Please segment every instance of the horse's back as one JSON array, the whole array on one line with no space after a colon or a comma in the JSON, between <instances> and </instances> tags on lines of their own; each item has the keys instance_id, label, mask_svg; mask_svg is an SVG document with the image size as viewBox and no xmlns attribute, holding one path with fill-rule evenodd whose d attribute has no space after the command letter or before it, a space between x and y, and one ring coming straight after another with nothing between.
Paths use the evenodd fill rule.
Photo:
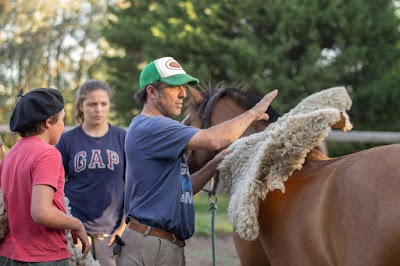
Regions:
<instances>
[{"instance_id":1,"label":"horse's back","mask_svg":"<svg viewBox=\"0 0 400 266\"><path fill-rule=\"evenodd\" d=\"M382 265L400 262L400 209L398 205L400 201L400 145L387 145L328 160L307 160L302 169L294 172L285 184L286 191L283 195L280 191L269 192L265 201L261 202L259 219L260 225L260 237L268 253L271 264L301 264L348 265Z\"/></svg>"}]
</instances>

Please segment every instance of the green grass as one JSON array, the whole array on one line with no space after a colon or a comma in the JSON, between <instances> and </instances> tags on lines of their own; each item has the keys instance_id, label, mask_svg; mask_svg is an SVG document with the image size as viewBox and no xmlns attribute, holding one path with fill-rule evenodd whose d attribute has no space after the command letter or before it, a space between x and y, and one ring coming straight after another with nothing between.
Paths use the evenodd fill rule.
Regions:
<instances>
[{"instance_id":1,"label":"green grass","mask_svg":"<svg viewBox=\"0 0 400 266\"><path fill-rule=\"evenodd\" d=\"M195 234L200 235L211 236L211 216L212 212L210 210L210 199L206 192L199 192L195 197L195 223ZM227 210L228 207L229 197L226 195L219 194L217 197L214 223L215 227L215 235L230 235L233 229L229 221ZM211 199L215 201L215 197L212 197Z\"/></svg>"}]
</instances>

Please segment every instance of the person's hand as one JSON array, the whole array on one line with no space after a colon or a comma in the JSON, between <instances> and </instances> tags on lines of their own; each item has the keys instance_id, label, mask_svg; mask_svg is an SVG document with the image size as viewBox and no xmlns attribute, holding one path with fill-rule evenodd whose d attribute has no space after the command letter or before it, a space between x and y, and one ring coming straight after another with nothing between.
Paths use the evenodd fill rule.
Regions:
<instances>
[{"instance_id":1,"label":"person's hand","mask_svg":"<svg viewBox=\"0 0 400 266\"><path fill-rule=\"evenodd\" d=\"M275 89L264 96L254 107L249 110L251 110L254 112L255 112L257 119L254 121L263 120L268 120L269 118L268 114L265 113L273 99L277 96L278 92L279 91Z\"/></svg>"},{"instance_id":2,"label":"person's hand","mask_svg":"<svg viewBox=\"0 0 400 266\"><path fill-rule=\"evenodd\" d=\"M79 239L81 241L82 245L82 249L83 257L85 258L89 252L91 247L91 246L88 239L87 233L82 223L78 230L71 230L71 233L74 245L75 244L77 244L77 239Z\"/></svg>"},{"instance_id":3,"label":"person's hand","mask_svg":"<svg viewBox=\"0 0 400 266\"><path fill-rule=\"evenodd\" d=\"M231 151L227 149L225 149L221 151L213 158L213 161L217 164L219 164L227 154L231 153Z\"/></svg>"},{"instance_id":4,"label":"person's hand","mask_svg":"<svg viewBox=\"0 0 400 266\"><path fill-rule=\"evenodd\" d=\"M123 221L121 221L121 223L119 227L115 230L113 234L112 234L108 243L108 247L109 246L113 245L115 241L117 236L121 237L123 232L124 232L126 225L127 224ZM110 255L112 258L115 255L113 250ZM123 217L122 219L124 219Z\"/></svg>"},{"instance_id":5,"label":"person's hand","mask_svg":"<svg viewBox=\"0 0 400 266\"><path fill-rule=\"evenodd\" d=\"M115 240L116 236L117 235L121 237L123 232L124 232L125 228L125 225L122 225L118 227L111 236L109 242L108 241L108 246L109 246L113 245Z\"/></svg>"}]
</instances>

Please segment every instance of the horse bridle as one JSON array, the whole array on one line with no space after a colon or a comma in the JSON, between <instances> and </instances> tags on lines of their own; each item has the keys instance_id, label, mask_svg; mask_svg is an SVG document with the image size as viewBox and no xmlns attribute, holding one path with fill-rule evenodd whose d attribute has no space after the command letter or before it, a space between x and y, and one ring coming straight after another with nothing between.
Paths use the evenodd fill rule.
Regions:
<instances>
[{"instance_id":1,"label":"horse bridle","mask_svg":"<svg viewBox=\"0 0 400 266\"><path fill-rule=\"evenodd\" d=\"M210 127L211 127L211 113L214 107L218 101L222 96L225 92L225 90L223 89L219 89L217 93L216 93L211 97L209 99L205 105L204 109L205 111L203 116L202 114L202 122L201 129L206 129Z\"/></svg>"},{"instance_id":2,"label":"horse bridle","mask_svg":"<svg viewBox=\"0 0 400 266\"><path fill-rule=\"evenodd\" d=\"M205 111L203 116L202 114L202 122L201 129L206 129L210 127L211 127L211 112L215 105L225 92L225 90L223 89L219 89L217 93L216 93L211 97L209 99L205 105L204 109ZM216 196L218 186L219 182L219 171L217 170L215 175L213 184L210 190L207 190L203 188L202 190L207 192L211 198L211 196L215 196ZM215 151L210 151L213 159L219 152L215 150L214 150ZM215 197L215 201L216 201L216 197Z\"/></svg>"},{"instance_id":3,"label":"horse bridle","mask_svg":"<svg viewBox=\"0 0 400 266\"><path fill-rule=\"evenodd\" d=\"M202 122L200 128L201 129L206 129L210 127L211 127L211 112L215 105L225 92L225 89L219 89L218 92L211 96L204 106L203 105L198 108L198 110L205 110L203 114L198 113L201 118ZM202 190L207 192L211 198L211 196L216 196L217 189L219 182L219 172L217 171L215 176L214 177L214 181L211 189L210 190L202 189ZM210 151L213 159L219 152L215 150L214 151ZM188 116L183 119L182 123L185 124L185 121L189 119L190 115L190 113ZM188 156L188 160L189 159L191 155L191 151Z\"/></svg>"}]
</instances>

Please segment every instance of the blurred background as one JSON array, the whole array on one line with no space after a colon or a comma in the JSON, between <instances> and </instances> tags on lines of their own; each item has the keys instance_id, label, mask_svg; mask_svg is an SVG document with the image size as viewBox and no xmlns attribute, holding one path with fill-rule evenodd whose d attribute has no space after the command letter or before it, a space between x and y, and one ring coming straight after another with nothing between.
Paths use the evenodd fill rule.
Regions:
<instances>
[{"instance_id":1,"label":"blurred background","mask_svg":"<svg viewBox=\"0 0 400 266\"><path fill-rule=\"evenodd\" d=\"M87 79L99 79L109 83L114 91L111 121L117 125L127 127L132 118L141 111L132 98L138 87L138 77L141 70L147 63L158 57L172 56L180 62L187 72L200 79L204 86L214 86L221 82L228 86L246 86L248 91L262 95L273 89L279 89L279 95L272 106L282 114L288 111L305 97L320 90L336 86L346 86L354 103L349 113L355 131L400 131L399 107L400 99L400 41L399 28L400 2L389 0L286 0L218 0L157 1L143 0L128 1L112 0L0 0L0 122L3 141L10 147L15 142L16 136L8 131L7 125L19 90L23 88L25 93L31 89L41 87L52 87L62 91L66 102L66 126L74 125L72 109L76 89ZM350 142L328 142L328 151L331 156L341 155L384 143L383 139L382 143Z\"/></svg>"}]
</instances>

